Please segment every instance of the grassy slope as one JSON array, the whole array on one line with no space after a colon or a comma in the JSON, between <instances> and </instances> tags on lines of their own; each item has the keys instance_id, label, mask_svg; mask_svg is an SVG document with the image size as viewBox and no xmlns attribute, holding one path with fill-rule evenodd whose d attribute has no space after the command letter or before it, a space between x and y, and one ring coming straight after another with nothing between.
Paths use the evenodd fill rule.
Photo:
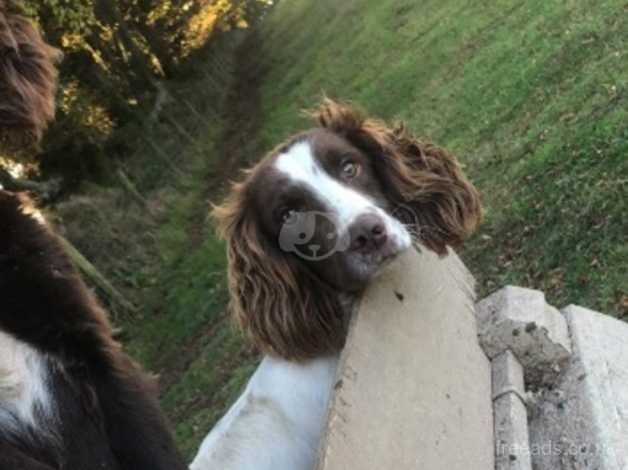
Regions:
<instances>
[{"instance_id":1,"label":"grassy slope","mask_svg":"<svg viewBox=\"0 0 628 470\"><path fill-rule=\"evenodd\" d=\"M226 313L225 249L208 222L209 199L221 183L215 179L221 174L221 144L224 122L220 112L217 119L194 126L189 124L193 113L179 102L173 104L174 119L187 130L195 142L185 137L181 150L179 174L169 176L165 184L169 189L170 196L158 195L167 204L155 235L159 266L149 288L144 292L140 314L125 324L130 352L149 368L161 374L162 403L175 428L181 450L190 458L194 455L201 440L231 402L254 369L257 358L232 329ZM233 79L235 46L230 43L227 47L215 46L223 56L221 61L225 68L222 73L216 70L214 59L207 64L209 73L217 83L216 93L203 99L207 81L207 76L187 86L181 93L195 109L198 118L225 106L225 97ZM137 180L156 184L149 175L139 174ZM138 159L136 172L147 171Z\"/></svg>"},{"instance_id":2,"label":"grassy slope","mask_svg":"<svg viewBox=\"0 0 628 470\"><path fill-rule=\"evenodd\" d=\"M358 0L339 2L331 0L293 0L280 2L265 24L265 56L273 60L261 94L263 111L262 147L269 148L303 123L297 119L299 107L311 106L321 92L355 101L377 116L406 119L411 128L458 153L483 195L488 217L480 234L474 238L463 255L478 279L482 295L508 283L543 289L553 304L576 303L619 315L628 313L628 73L628 6L624 0L519 1L449 0L428 1Z\"/></svg>"}]
</instances>

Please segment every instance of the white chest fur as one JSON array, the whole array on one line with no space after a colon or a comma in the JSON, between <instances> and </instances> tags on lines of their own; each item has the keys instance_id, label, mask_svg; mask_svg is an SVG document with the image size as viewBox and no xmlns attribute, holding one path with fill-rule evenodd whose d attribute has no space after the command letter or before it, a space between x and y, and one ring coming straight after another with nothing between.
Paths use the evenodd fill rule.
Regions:
<instances>
[{"instance_id":1,"label":"white chest fur","mask_svg":"<svg viewBox=\"0 0 628 470\"><path fill-rule=\"evenodd\" d=\"M232 470L311 470L316 462L318 448L327 412L327 408L333 385L338 357L319 359L300 364L293 363L266 356L239 399L205 439L190 469L199 470L227 469Z\"/></svg>"},{"instance_id":2,"label":"white chest fur","mask_svg":"<svg viewBox=\"0 0 628 470\"><path fill-rule=\"evenodd\" d=\"M49 373L44 356L30 346L1 331L0 332L0 429L19 434L30 426L40 429L39 420L52 416L52 402L48 384Z\"/></svg>"}]
</instances>

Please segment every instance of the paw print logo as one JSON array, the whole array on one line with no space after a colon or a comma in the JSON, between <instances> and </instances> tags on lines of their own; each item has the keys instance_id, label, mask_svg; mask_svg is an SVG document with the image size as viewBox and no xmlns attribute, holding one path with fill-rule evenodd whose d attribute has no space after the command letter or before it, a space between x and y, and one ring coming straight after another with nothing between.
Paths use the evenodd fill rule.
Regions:
<instances>
[{"instance_id":1,"label":"paw print logo","mask_svg":"<svg viewBox=\"0 0 628 470\"><path fill-rule=\"evenodd\" d=\"M284 223L279 235L279 244L282 250L288 253L292 252L303 259L311 261L323 260L338 252L349 250L350 241L349 232L335 214L318 211L294 212Z\"/></svg>"}]
</instances>

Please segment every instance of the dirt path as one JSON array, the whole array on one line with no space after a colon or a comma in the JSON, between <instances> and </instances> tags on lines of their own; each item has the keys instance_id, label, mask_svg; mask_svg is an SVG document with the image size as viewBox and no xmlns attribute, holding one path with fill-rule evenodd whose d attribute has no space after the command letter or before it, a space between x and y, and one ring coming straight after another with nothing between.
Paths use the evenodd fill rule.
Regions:
<instances>
[{"instance_id":1,"label":"dirt path","mask_svg":"<svg viewBox=\"0 0 628 470\"><path fill-rule=\"evenodd\" d=\"M216 153L221 164L213 169L207 176L208 183L204 198L204 203L218 202L224 194L228 191L230 183L238 178L238 171L255 157L245 152L256 139L260 126L260 102L259 91L265 72L265 65L260 47L261 35L254 25L247 36L236 49L234 74L231 86L226 92L226 97L221 115L223 126L222 132L216 147ZM197 245L206 237L207 224L207 217L203 217L189 224L190 243Z\"/></svg>"},{"instance_id":2,"label":"dirt path","mask_svg":"<svg viewBox=\"0 0 628 470\"><path fill-rule=\"evenodd\" d=\"M225 179L233 180L236 176L237 170L252 160L256 156L248 155L246 151L256 139L260 128L261 119L260 102L260 88L264 79L266 67L261 46L261 34L254 26L250 32L237 49L236 56L233 85L228 94L226 101L223 115L224 121L224 129L220 141L219 150L223 164L219 171L220 177L224 185Z\"/></svg>"},{"instance_id":3,"label":"dirt path","mask_svg":"<svg viewBox=\"0 0 628 470\"><path fill-rule=\"evenodd\" d=\"M234 76L231 88L227 92L223 113L223 131L216 148L218 157L221 161L221 166L209 176L209 181L203 203L211 201L219 201L221 197L228 189L230 182L237 178L238 169L253 157L246 153L246 149L256 138L260 123L259 100L259 88L263 80L264 63L260 53L260 35L254 26L249 34L236 49ZM157 368L160 372L160 383L164 392L180 381L187 371L190 365L208 343L219 327L228 321L226 312L213 323L183 344L176 354L168 354L158 359ZM198 246L203 241L208 229L206 211L200 211L204 215L190 222L188 231L189 243L193 246ZM250 357L252 352L248 348L239 354ZM199 409L207 404L199 404Z\"/></svg>"}]
</instances>

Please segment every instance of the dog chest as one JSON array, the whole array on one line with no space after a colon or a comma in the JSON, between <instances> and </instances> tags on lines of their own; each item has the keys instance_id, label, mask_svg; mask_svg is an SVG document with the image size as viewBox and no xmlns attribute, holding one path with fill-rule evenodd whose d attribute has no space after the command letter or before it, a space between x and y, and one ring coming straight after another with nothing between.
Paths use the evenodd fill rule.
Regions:
<instances>
[{"instance_id":1,"label":"dog chest","mask_svg":"<svg viewBox=\"0 0 628 470\"><path fill-rule=\"evenodd\" d=\"M37 427L37 422L41 419L52 413L52 406L48 383L48 371L47 362L44 356L29 345L5 333L0 330L0 430L9 430L18 433L26 427Z\"/></svg>"}]
</instances>

